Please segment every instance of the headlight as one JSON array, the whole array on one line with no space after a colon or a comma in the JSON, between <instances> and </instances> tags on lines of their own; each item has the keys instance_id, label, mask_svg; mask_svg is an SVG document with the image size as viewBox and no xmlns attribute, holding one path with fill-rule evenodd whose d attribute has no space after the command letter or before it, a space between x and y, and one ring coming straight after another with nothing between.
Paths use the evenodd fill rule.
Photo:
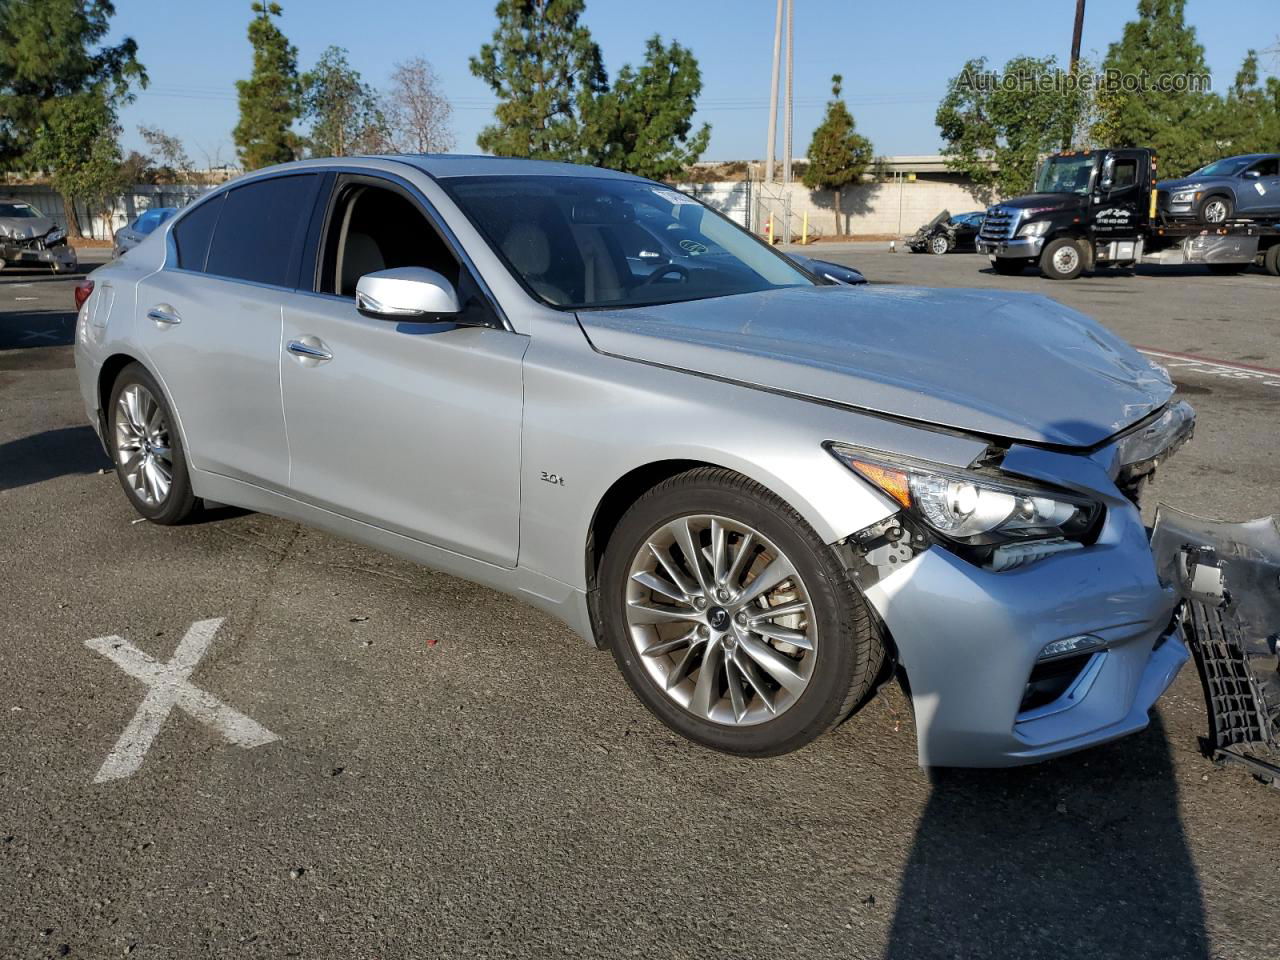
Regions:
<instances>
[{"instance_id":1,"label":"headlight","mask_svg":"<svg viewBox=\"0 0 1280 960\"><path fill-rule=\"evenodd\" d=\"M1021 227L1018 232L1018 236L1029 237L1038 237L1043 236L1049 229L1052 222L1048 220L1039 220L1027 224Z\"/></svg>"},{"instance_id":2,"label":"headlight","mask_svg":"<svg viewBox=\"0 0 1280 960\"><path fill-rule=\"evenodd\" d=\"M56 228L43 237L45 244L51 244L60 241L66 237L66 231L60 228Z\"/></svg>"},{"instance_id":3,"label":"headlight","mask_svg":"<svg viewBox=\"0 0 1280 960\"><path fill-rule=\"evenodd\" d=\"M1171 203L1180 204L1188 204L1194 202L1196 191L1184 191L1171 194Z\"/></svg>"},{"instance_id":4,"label":"headlight","mask_svg":"<svg viewBox=\"0 0 1280 960\"><path fill-rule=\"evenodd\" d=\"M1088 533L1102 507L1085 498L1013 479L904 459L833 443L828 448L840 461L912 513L930 529L948 540L975 546L1048 538L1078 539Z\"/></svg>"}]
</instances>

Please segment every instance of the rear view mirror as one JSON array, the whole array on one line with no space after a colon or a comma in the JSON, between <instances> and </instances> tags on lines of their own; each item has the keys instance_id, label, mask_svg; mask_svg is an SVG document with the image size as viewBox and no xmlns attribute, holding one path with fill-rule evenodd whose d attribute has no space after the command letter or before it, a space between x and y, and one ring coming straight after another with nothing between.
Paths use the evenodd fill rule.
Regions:
<instances>
[{"instance_id":1,"label":"rear view mirror","mask_svg":"<svg viewBox=\"0 0 1280 960\"><path fill-rule=\"evenodd\" d=\"M356 303L360 314L376 319L395 321L428 321L442 319L453 319L461 310L456 290L451 282L438 272L423 267L403 267L374 272L360 277L356 289Z\"/></svg>"},{"instance_id":2,"label":"rear view mirror","mask_svg":"<svg viewBox=\"0 0 1280 960\"><path fill-rule=\"evenodd\" d=\"M1104 160L1099 185L1100 189L1104 192L1111 190L1114 182L1114 174L1115 160L1114 155L1108 154Z\"/></svg>"}]
</instances>

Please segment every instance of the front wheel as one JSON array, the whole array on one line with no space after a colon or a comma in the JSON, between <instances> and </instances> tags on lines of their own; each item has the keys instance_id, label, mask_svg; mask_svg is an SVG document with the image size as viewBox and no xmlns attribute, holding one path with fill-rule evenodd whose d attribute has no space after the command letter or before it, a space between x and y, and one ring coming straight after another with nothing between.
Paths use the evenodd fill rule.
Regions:
<instances>
[{"instance_id":1,"label":"front wheel","mask_svg":"<svg viewBox=\"0 0 1280 960\"><path fill-rule=\"evenodd\" d=\"M748 756L771 756L797 749L836 725L866 696L884 660L883 646L873 629L867 604L853 586L836 555L789 505L754 482L721 468L699 468L669 479L642 496L623 517L606 547L599 575L598 623L628 684L652 713L682 736L715 749Z\"/></svg>"},{"instance_id":2,"label":"front wheel","mask_svg":"<svg viewBox=\"0 0 1280 960\"><path fill-rule=\"evenodd\" d=\"M1079 242L1069 238L1060 238L1050 242L1044 249L1040 258L1040 270L1045 277L1056 280L1071 280L1079 276L1084 266L1084 257Z\"/></svg>"},{"instance_id":3,"label":"front wheel","mask_svg":"<svg viewBox=\"0 0 1280 960\"><path fill-rule=\"evenodd\" d=\"M1204 200L1199 209L1198 214L1199 221L1204 224L1218 224L1230 219L1234 211L1234 205L1230 198L1222 196L1213 196Z\"/></svg>"},{"instance_id":4,"label":"front wheel","mask_svg":"<svg viewBox=\"0 0 1280 960\"><path fill-rule=\"evenodd\" d=\"M945 255L951 248L952 244L948 237L942 234L937 234L930 238L928 245L929 252L934 255Z\"/></svg>"},{"instance_id":5,"label":"front wheel","mask_svg":"<svg viewBox=\"0 0 1280 960\"><path fill-rule=\"evenodd\" d=\"M144 367L134 362L121 371L112 388L107 415L109 444L120 484L136 511L148 520L161 525L178 524L191 515L195 506L185 455L172 413L158 384Z\"/></svg>"}]
</instances>

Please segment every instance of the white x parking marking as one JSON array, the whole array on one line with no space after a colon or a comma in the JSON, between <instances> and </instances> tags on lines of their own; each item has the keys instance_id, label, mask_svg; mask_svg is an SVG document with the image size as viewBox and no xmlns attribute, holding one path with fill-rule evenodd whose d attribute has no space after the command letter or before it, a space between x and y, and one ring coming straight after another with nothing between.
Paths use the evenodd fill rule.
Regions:
<instances>
[{"instance_id":1,"label":"white x parking marking","mask_svg":"<svg viewBox=\"0 0 1280 960\"><path fill-rule=\"evenodd\" d=\"M224 618L193 622L168 663L161 663L117 635L86 640L85 645L110 659L130 675L146 683L150 689L130 722L94 777L94 782L100 783L130 776L139 769L147 752L173 707L177 706L192 717L211 727L230 743L248 749L276 741L278 737L252 719L228 706L212 695L192 685L188 679L210 645Z\"/></svg>"}]
</instances>

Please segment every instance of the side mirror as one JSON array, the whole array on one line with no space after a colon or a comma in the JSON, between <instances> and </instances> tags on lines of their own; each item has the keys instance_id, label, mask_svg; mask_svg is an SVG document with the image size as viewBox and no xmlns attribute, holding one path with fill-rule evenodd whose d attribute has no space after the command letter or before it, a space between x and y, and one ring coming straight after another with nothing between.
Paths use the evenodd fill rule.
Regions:
<instances>
[{"instance_id":1,"label":"side mirror","mask_svg":"<svg viewBox=\"0 0 1280 960\"><path fill-rule=\"evenodd\" d=\"M1261 179L1261 172L1253 169L1242 171L1242 175L1244 178L1255 179Z\"/></svg>"},{"instance_id":2,"label":"side mirror","mask_svg":"<svg viewBox=\"0 0 1280 960\"><path fill-rule=\"evenodd\" d=\"M359 278L356 289L356 307L362 315L376 319L394 321L424 322L454 319L462 310L454 286L438 272L423 267L403 267L373 272Z\"/></svg>"},{"instance_id":3,"label":"side mirror","mask_svg":"<svg viewBox=\"0 0 1280 960\"><path fill-rule=\"evenodd\" d=\"M1114 174L1115 160L1114 155L1108 154L1103 163L1099 185L1101 191L1106 192L1111 190L1114 182Z\"/></svg>"}]
</instances>

